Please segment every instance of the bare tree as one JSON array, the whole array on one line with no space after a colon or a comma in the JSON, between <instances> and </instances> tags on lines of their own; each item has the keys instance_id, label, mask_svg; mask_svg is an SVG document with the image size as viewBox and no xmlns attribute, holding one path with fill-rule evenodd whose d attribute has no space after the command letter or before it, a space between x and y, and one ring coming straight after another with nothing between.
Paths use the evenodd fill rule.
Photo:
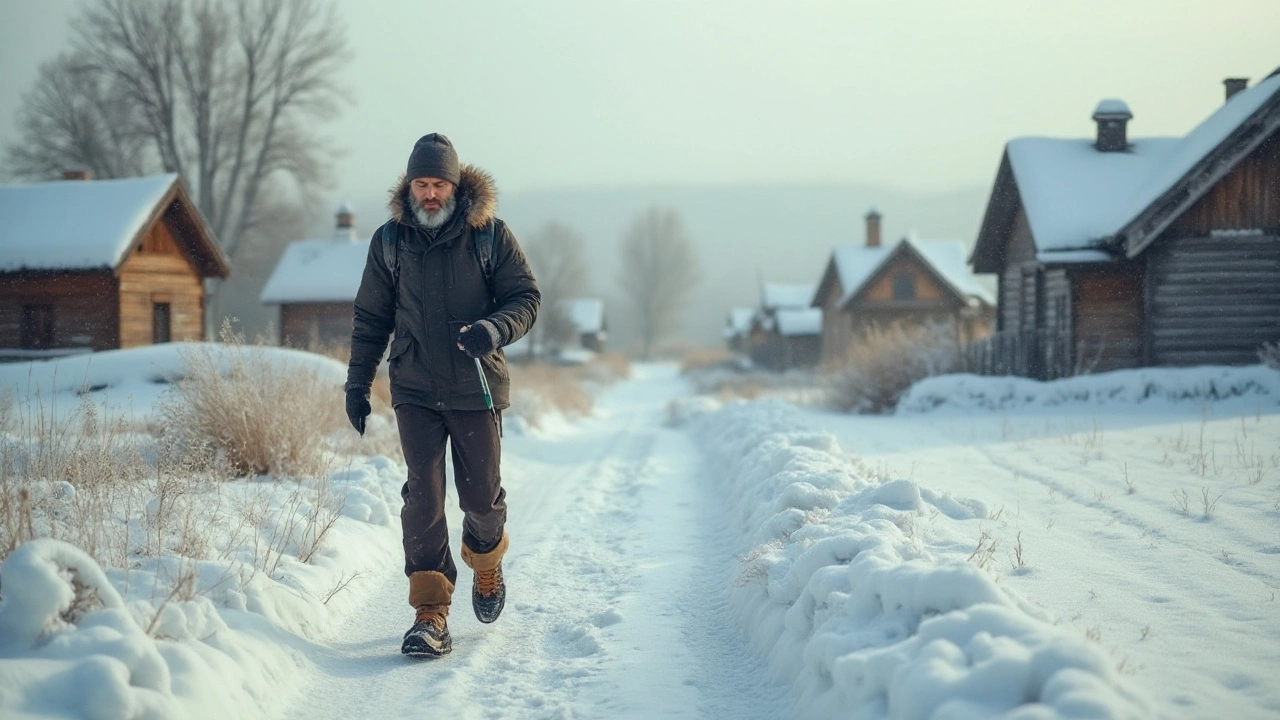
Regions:
<instances>
[{"instance_id":1,"label":"bare tree","mask_svg":"<svg viewBox=\"0 0 1280 720\"><path fill-rule=\"evenodd\" d=\"M290 195L302 199L328 183L333 152L315 133L316 122L333 116L344 98L335 80L347 54L346 40L331 4L310 0L96 0L72 23L76 30L70 53L42 70L41 83L24 98L20 139L8 149L9 172L18 176L47 179L67 169L91 168L100 177L117 177L159 171L180 173L227 256L233 256L241 240L275 219L263 198Z\"/></svg>"},{"instance_id":2,"label":"bare tree","mask_svg":"<svg viewBox=\"0 0 1280 720\"><path fill-rule=\"evenodd\" d=\"M679 325L679 314L687 300L688 294L701 275L698 258L684 229L681 217L675 210L659 208L655 206L635 218L626 232L622 247L622 262L619 278L620 285L630 300L640 325L643 357L649 360L657 343L673 332Z\"/></svg>"},{"instance_id":3,"label":"bare tree","mask_svg":"<svg viewBox=\"0 0 1280 720\"><path fill-rule=\"evenodd\" d=\"M589 274L583 238L570 227L560 222L552 221L545 225L526 246L527 255L537 280L542 299L542 307L532 331L531 339L535 349L541 346L549 348L562 347L573 339L576 330L563 302L585 293L588 286Z\"/></svg>"},{"instance_id":4,"label":"bare tree","mask_svg":"<svg viewBox=\"0 0 1280 720\"><path fill-rule=\"evenodd\" d=\"M8 150L7 165L9 174L18 177L41 179L56 177L69 170L88 170L96 177L106 178L136 176L145 173L147 138L133 129L128 105L120 101L118 90L98 74L83 67L70 54L65 54L41 66L35 85L23 98L18 117L18 125L22 140L11 145Z\"/></svg>"}]
</instances>

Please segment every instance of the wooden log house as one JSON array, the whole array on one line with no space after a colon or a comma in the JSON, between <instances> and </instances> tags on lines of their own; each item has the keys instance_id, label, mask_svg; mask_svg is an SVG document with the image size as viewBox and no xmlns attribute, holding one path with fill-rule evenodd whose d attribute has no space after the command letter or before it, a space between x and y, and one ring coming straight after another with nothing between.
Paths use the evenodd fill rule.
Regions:
<instances>
[{"instance_id":1,"label":"wooden log house","mask_svg":"<svg viewBox=\"0 0 1280 720\"><path fill-rule=\"evenodd\" d=\"M286 248L260 294L260 302L280 307L279 344L317 351L331 351L349 347L353 325L353 306L366 262L370 241L359 236L354 226L354 213L345 202L336 210L334 231L332 237L294 241Z\"/></svg>"},{"instance_id":2,"label":"wooden log house","mask_svg":"<svg viewBox=\"0 0 1280 720\"><path fill-rule=\"evenodd\" d=\"M0 313L0 359L16 360L131 347L180 340L203 340L206 335L204 312L204 279L228 277L229 267L212 234L176 174L124 179L90 180L87 173L69 173L63 181L0 187Z\"/></svg>"},{"instance_id":3,"label":"wooden log house","mask_svg":"<svg viewBox=\"0 0 1280 720\"><path fill-rule=\"evenodd\" d=\"M1260 345L1280 339L1280 74L1279 70L1250 89L1242 79L1228 79L1226 103L1183 138L1128 139L1127 126L1133 115L1122 101L1104 101L1095 110L1096 136L1091 139L1020 138L1007 143L971 260L976 272L998 274L997 342L1014 352L987 352L996 361L976 370L1048 378L1084 372L1150 366L1257 363Z\"/></svg>"},{"instance_id":4,"label":"wooden log house","mask_svg":"<svg viewBox=\"0 0 1280 720\"><path fill-rule=\"evenodd\" d=\"M873 210L866 215L865 244L840 246L833 251L811 303L821 310L821 359L823 366L839 365L863 333L874 327L887 327L896 323L908 326L930 323L945 323L953 326L960 342L967 342L990 333L994 301L990 291L979 283L965 263L965 251L958 241L902 239L893 245L881 244L881 216Z\"/></svg>"}]
</instances>

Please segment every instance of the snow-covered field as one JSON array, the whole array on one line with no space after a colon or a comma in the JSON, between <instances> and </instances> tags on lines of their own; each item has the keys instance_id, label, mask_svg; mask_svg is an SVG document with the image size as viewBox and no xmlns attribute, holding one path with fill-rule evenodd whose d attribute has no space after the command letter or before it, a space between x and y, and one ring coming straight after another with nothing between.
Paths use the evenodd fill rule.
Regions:
<instances>
[{"instance_id":1,"label":"snow-covered field","mask_svg":"<svg viewBox=\"0 0 1280 720\"><path fill-rule=\"evenodd\" d=\"M32 541L9 556L0 570L0 715L7 717L333 718L430 716L465 718L1274 718L1280 708L1280 373L1258 367L1115 373L1046 384L959 375L918 384L894 416L846 416L772 400L728 404L694 397L673 367L655 364L602 391L592 416L507 434L503 456L513 545L506 564L509 605L497 624L482 627L468 611L469 577L462 573L450 622L456 650L443 661L412 661L398 655L399 637L412 619L401 569L397 515L402 468L386 457L340 457L325 482L256 478L209 490L228 509L250 494L256 506L287 507L304 481L328 487L342 511L320 550L303 563L287 543L269 571L246 556L245 533L217 532L199 563L172 554L101 569L81 550L53 540ZM78 386L100 386L104 407L146 418L163 391L156 373L175 370L172 358L153 348L58 371L57 379L109 375L60 388L72 405ZM0 387L21 387L48 369L0 365ZM195 569L196 587L170 592L183 567ZM95 587L96 604L74 603ZM451 512L455 544L461 517Z\"/></svg>"}]
</instances>

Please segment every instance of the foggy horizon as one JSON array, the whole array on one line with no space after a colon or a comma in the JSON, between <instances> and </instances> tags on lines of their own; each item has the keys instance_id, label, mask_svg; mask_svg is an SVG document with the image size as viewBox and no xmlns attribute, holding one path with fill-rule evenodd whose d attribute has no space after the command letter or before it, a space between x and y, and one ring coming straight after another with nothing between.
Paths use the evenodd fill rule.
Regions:
<instances>
[{"instance_id":1,"label":"foggy horizon","mask_svg":"<svg viewBox=\"0 0 1280 720\"><path fill-rule=\"evenodd\" d=\"M425 132L449 135L463 161L488 171L497 181L500 214L521 238L532 237L547 220L558 219L586 236L594 267L593 291L604 294L615 283L616 245L634 207L661 201L682 210L707 272L694 297L703 315L686 329L685 338L709 338L729 307L754 304L758 275L777 282L816 282L832 246L861 240L861 216L873 206L883 213L886 239L913 232L972 244L1006 142L1020 136L1091 137L1091 113L1102 98L1123 98L1133 111L1130 137L1183 136L1223 103L1225 77L1248 77L1253 85L1280 66L1275 40L1280 3L1261 0L1032 3L1007 0L971 4L923 2L760 2L747 5L724 0L598 3L581 0L457 4L388 1L333 3L348 40L349 55L339 80L349 101L334 119L319 119L316 128L335 153L332 187L301 199L309 210L308 237L325 236L339 203L350 202L362 234L384 219L386 192L403 170L411 146ZM39 68L68 47L80 0L21 3L0 3L0 146L16 141L18 109ZM736 194L763 198L709 208L678 201ZM619 196L607 209L592 204L610 193Z\"/></svg>"}]
</instances>

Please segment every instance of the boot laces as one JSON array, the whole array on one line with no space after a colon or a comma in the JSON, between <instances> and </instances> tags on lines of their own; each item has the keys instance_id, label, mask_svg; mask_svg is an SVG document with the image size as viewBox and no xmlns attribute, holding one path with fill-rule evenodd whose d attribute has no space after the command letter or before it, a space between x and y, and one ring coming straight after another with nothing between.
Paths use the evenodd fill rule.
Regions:
<instances>
[{"instance_id":1,"label":"boot laces","mask_svg":"<svg viewBox=\"0 0 1280 720\"><path fill-rule=\"evenodd\" d=\"M475 583L476 589L481 596L492 596L498 592L502 583L501 567L498 567L491 570L477 570L475 574Z\"/></svg>"},{"instance_id":2,"label":"boot laces","mask_svg":"<svg viewBox=\"0 0 1280 720\"><path fill-rule=\"evenodd\" d=\"M427 623L433 625L437 631L443 631L445 627L445 619L444 615L434 608L429 606L425 606L417 608L415 623Z\"/></svg>"}]
</instances>

